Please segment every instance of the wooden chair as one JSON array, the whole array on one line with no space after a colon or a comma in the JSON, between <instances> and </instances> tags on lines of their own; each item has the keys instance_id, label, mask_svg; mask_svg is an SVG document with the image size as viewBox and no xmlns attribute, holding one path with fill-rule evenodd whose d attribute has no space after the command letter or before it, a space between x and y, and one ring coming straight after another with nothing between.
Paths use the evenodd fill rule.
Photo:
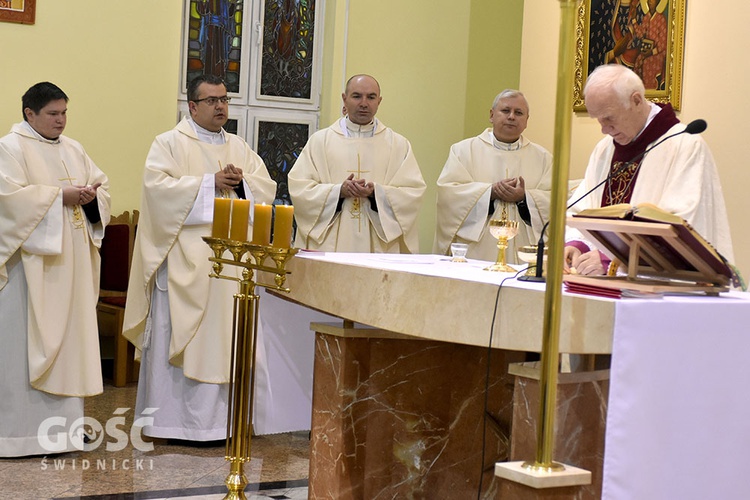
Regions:
<instances>
[{"instance_id":1,"label":"wooden chair","mask_svg":"<svg viewBox=\"0 0 750 500\"><path fill-rule=\"evenodd\" d=\"M138 367L134 360L134 347L122 335L124 314L130 267L133 251L135 236L140 211L134 210L132 215L127 211L112 219L106 228L100 252L101 260L100 294L97 306L97 318L103 360L106 355L110 341L113 347L108 350L113 353L113 383L115 387L121 387L138 379Z\"/></svg>"}]
</instances>

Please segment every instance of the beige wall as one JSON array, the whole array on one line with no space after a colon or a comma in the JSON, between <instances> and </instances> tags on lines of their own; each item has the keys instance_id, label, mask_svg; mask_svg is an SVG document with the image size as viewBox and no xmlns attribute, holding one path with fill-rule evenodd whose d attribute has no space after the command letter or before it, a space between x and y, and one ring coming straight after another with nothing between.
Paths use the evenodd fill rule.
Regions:
<instances>
[{"instance_id":1,"label":"beige wall","mask_svg":"<svg viewBox=\"0 0 750 500\"><path fill-rule=\"evenodd\" d=\"M748 213L748 193L750 189L750 172L743 152L748 142L745 132L747 118L750 114L750 100L746 96L747 78L750 73L750 60L747 56L747 44L741 35L745 29L745 20L750 14L750 4L740 0L726 0L720 9L710 2L690 2L687 11L682 108L678 115L684 123L701 117L710 125L703 135L712 148L718 166L728 210L734 246L735 262L748 278L750 271L750 230L742 217ZM551 150L554 138L554 125L555 87L559 33L560 3L544 0L526 0L524 9L521 84L532 102L535 112L527 130L527 136ZM598 124L583 112L573 116L571 166L571 177L582 177L591 148L602 137Z\"/></svg>"},{"instance_id":2,"label":"beige wall","mask_svg":"<svg viewBox=\"0 0 750 500\"><path fill-rule=\"evenodd\" d=\"M21 122L21 96L31 86L40 81L50 81L61 87L69 97L67 135L81 142L97 165L107 173L110 179L114 213L139 207L142 169L148 149L155 135L173 126L175 121L182 5L181 0L132 0L126 1L66 0L37 2L36 23L32 25L0 23L0 69L0 134L5 134L13 123Z\"/></svg>"},{"instance_id":3,"label":"beige wall","mask_svg":"<svg viewBox=\"0 0 750 500\"><path fill-rule=\"evenodd\" d=\"M506 88L519 89L521 53L521 32L523 17L523 0L500 1L496 0L472 0L471 5L469 42L468 51L468 69L466 73L466 108L464 126L464 137L477 135L489 125L489 111L495 96Z\"/></svg>"}]
</instances>

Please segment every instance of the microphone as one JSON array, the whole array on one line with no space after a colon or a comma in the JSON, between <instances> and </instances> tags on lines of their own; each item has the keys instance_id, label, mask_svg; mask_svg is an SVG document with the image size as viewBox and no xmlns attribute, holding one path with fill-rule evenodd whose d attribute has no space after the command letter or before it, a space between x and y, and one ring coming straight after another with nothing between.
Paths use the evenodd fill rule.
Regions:
<instances>
[{"instance_id":1,"label":"microphone","mask_svg":"<svg viewBox=\"0 0 750 500\"><path fill-rule=\"evenodd\" d=\"M611 172L600 182L581 196L571 203L567 205L566 210L568 210L595 191L604 184L644 157L655 148L667 140L686 133L691 135L703 133L707 127L707 122L702 119L697 119L692 121L681 131L667 136L637 155L627 162L621 164L618 168ZM538 282L544 282L546 278L542 277L544 252L544 235L550 221L546 221L541 231L537 249L536 272L534 276L520 276L518 280Z\"/></svg>"},{"instance_id":2,"label":"microphone","mask_svg":"<svg viewBox=\"0 0 750 500\"><path fill-rule=\"evenodd\" d=\"M702 119L696 119L689 123L686 127L683 132L690 134L699 134L703 132L707 129L707 122Z\"/></svg>"}]
</instances>

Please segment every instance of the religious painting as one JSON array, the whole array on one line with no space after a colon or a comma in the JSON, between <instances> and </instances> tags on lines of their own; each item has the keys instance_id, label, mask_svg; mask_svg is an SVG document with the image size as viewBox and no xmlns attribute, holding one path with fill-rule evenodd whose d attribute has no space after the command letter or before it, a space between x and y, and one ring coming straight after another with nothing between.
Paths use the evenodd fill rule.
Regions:
<instances>
[{"instance_id":1,"label":"religious painting","mask_svg":"<svg viewBox=\"0 0 750 500\"><path fill-rule=\"evenodd\" d=\"M248 72L243 67L242 58L245 47L245 33L243 28L244 8L244 0L187 0L185 17L187 24L184 30L184 43L182 91L186 92L188 83L198 75L209 74L222 78L229 94L236 96L244 93L246 82L244 75Z\"/></svg>"},{"instance_id":2,"label":"religious painting","mask_svg":"<svg viewBox=\"0 0 750 500\"><path fill-rule=\"evenodd\" d=\"M289 194L287 176L316 127L317 117L312 115L289 114L288 118L265 116L256 116L254 121L255 141L255 151L263 160L270 175L277 184L277 192L274 204L292 204Z\"/></svg>"},{"instance_id":3,"label":"religious painting","mask_svg":"<svg viewBox=\"0 0 750 500\"><path fill-rule=\"evenodd\" d=\"M36 0L0 0L0 21L28 24L34 24L35 22Z\"/></svg>"},{"instance_id":4,"label":"religious painting","mask_svg":"<svg viewBox=\"0 0 750 500\"><path fill-rule=\"evenodd\" d=\"M680 110L681 100L682 68L684 51L685 15L686 0L583 0L579 5L576 32L577 39L575 60L574 111L585 111L583 91L588 75L598 66L604 64L622 64L631 69L643 79L646 90L646 97L651 101L671 104L675 110Z\"/></svg>"},{"instance_id":5,"label":"religious painting","mask_svg":"<svg viewBox=\"0 0 750 500\"><path fill-rule=\"evenodd\" d=\"M264 0L262 14L263 29L262 34L262 51L259 61L257 99L264 100L311 102L316 90L314 86L316 65L313 64L316 47L315 39L316 31L316 0Z\"/></svg>"}]
</instances>

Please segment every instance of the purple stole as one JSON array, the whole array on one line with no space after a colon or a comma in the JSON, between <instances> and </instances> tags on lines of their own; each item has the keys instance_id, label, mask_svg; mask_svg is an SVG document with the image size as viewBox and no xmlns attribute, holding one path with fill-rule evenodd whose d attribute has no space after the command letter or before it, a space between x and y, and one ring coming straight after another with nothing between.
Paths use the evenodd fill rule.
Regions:
<instances>
[{"instance_id":1,"label":"purple stole","mask_svg":"<svg viewBox=\"0 0 750 500\"><path fill-rule=\"evenodd\" d=\"M679 123L671 104L658 104L662 109L634 141L626 145L614 144L615 150L611 162L610 173L616 171L623 164L643 153L649 145L657 140L676 124ZM639 160L614 176L605 184L601 203L602 207L623 203L629 203L634 189L641 163L644 158Z\"/></svg>"}]
</instances>

